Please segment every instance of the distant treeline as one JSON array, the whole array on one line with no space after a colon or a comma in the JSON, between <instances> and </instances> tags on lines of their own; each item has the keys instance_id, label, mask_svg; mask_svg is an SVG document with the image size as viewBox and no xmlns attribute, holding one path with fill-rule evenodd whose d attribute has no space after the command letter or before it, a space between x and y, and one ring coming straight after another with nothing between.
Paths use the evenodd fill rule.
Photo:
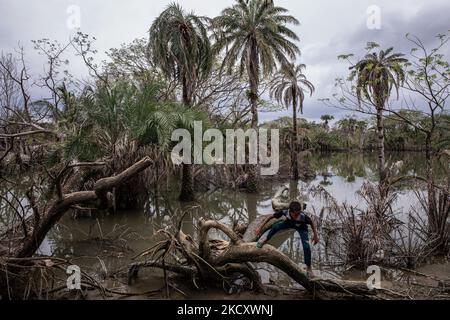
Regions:
<instances>
[{"instance_id":1,"label":"distant treeline","mask_svg":"<svg viewBox=\"0 0 450 320\"><path fill-rule=\"evenodd\" d=\"M329 115L323 115L321 123L300 118L298 131L300 148L304 150L333 151L343 151L360 150L375 151L377 146L376 118L359 119L351 116L345 117L337 121L332 126L329 122L335 118ZM387 115L384 122L385 138L385 149L391 151L415 151L420 152L425 151L425 135L416 128L401 120L398 115ZM438 126L433 141L433 146L440 149L447 149L450 145L450 132L449 128L450 120L450 114L440 114L442 126ZM289 117L282 117L276 120L265 123L264 126L282 129L283 145L288 147L290 143L290 132L292 132L292 119ZM430 121L430 117L418 111L406 110L399 110L399 114L414 120L415 122L425 125Z\"/></svg>"}]
</instances>

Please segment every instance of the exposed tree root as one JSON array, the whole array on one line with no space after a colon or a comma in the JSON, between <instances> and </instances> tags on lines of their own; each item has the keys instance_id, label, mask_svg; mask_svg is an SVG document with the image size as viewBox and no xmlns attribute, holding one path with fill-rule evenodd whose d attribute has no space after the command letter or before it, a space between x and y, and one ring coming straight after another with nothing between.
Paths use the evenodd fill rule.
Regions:
<instances>
[{"instance_id":1,"label":"exposed tree root","mask_svg":"<svg viewBox=\"0 0 450 320\"><path fill-rule=\"evenodd\" d=\"M184 234L181 230L177 230L177 235L172 235L166 232L167 242L173 244L161 246L152 253L152 257L158 256L163 258L136 263L130 266L128 275L130 281L137 277L139 269L147 267L164 269L191 278L195 284L201 283L209 285L218 285L232 281L232 275L240 274L250 280L254 290L264 292L264 287L259 276L252 263L266 263L276 267L287 274L291 278L311 293L322 292L334 292L364 298L376 298L377 290L370 291L365 282L347 281L316 278L309 279L304 269L274 247L267 245L260 249L256 247L256 242L245 242L229 227L216 221L199 220L199 234L198 243L195 243L191 237ZM229 238L230 242L214 239L209 239L208 232L212 229L220 230ZM176 256L175 263L167 263L163 264L162 259L170 256Z\"/></svg>"},{"instance_id":2,"label":"exposed tree root","mask_svg":"<svg viewBox=\"0 0 450 320\"><path fill-rule=\"evenodd\" d=\"M254 233L258 226L265 217L260 217L246 228L245 232L234 230L228 226L216 221L202 219L199 221L197 242L181 231L181 224L173 234L166 231L160 231L167 239L144 254L152 256L150 260L132 264L128 271L129 281L137 277L139 269L147 267L164 269L192 279L195 285L202 283L208 286L230 284L237 275L248 279L252 284L251 288L256 291L265 292L265 288L254 265L258 263L266 263L276 267L285 273L309 292L314 294L322 292L333 292L360 298L378 299L377 294L381 291L385 295L396 297L395 293L391 294L385 290L370 290L365 282L346 281L335 279L309 278L305 270L287 256L272 246L266 245L262 248L257 248L255 241L258 235ZM273 208L278 210L286 207L289 203L279 200L286 189L279 189L272 201ZM209 233L212 228L221 232L230 240L210 239ZM272 221L262 229L267 229L276 221ZM170 259L170 263L164 261Z\"/></svg>"}]
</instances>

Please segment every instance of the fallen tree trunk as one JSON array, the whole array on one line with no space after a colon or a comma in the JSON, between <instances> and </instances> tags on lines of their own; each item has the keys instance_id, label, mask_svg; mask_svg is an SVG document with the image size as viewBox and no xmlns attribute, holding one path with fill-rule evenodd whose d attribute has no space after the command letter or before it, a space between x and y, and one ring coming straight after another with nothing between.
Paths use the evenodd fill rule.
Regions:
<instances>
[{"instance_id":1,"label":"fallen tree trunk","mask_svg":"<svg viewBox=\"0 0 450 320\"><path fill-rule=\"evenodd\" d=\"M256 243L243 243L239 245L230 247L224 254L219 256L214 262L215 265L221 265L225 263L246 263L251 262L262 263L267 263L276 267L286 273L292 279L310 292L323 290L333 292L345 293L347 291L359 295L372 295L376 293L369 291L366 283L364 282L334 280L326 280L318 278L309 279L305 270L285 255L272 246L266 245L260 249L256 247Z\"/></svg>"},{"instance_id":2,"label":"fallen tree trunk","mask_svg":"<svg viewBox=\"0 0 450 320\"><path fill-rule=\"evenodd\" d=\"M150 158L146 157L121 173L113 177L104 178L96 182L92 191L83 191L66 194L59 198L51 200L48 204L44 204L40 206L32 204L34 214L25 221L25 225L21 224L14 226L2 235L0 242L0 257L3 256L19 258L31 257L38 249L42 243L50 229L56 224L67 211L76 206L90 204L100 208L107 208L111 206L111 195L110 190L116 188L149 167L152 163Z\"/></svg>"},{"instance_id":3,"label":"fallen tree trunk","mask_svg":"<svg viewBox=\"0 0 450 320\"><path fill-rule=\"evenodd\" d=\"M111 191L149 167L152 163L150 158L146 157L118 175L98 180L91 191L71 192L65 189L66 195L62 191L62 187L57 185L58 191L54 198L42 204L31 195L29 195L30 206L33 212L27 219L21 217L21 221L0 235L0 295L10 299L26 297L25 293L30 292L30 288L40 282L41 287L35 291L39 297L43 282L48 283L42 265L33 263L32 257L39 248L47 234L66 212L73 208L87 205L101 209L111 208L113 198Z\"/></svg>"},{"instance_id":4,"label":"fallen tree trunk","mask_svg":"<svg viewBox=\"0 0 450 320\"><path fill-rule=\"evenodd\" d=\"M295 281L309 291L318 290L324 290L336 292L342 292L346 290L356 294L371 294L367 288L367 284L363 282L334 281L321 281L321 279L310 280L305 270L284 254L272 246L266 245L262 248L258 248L255 242L245 242L245 240L241 240L235 232L226 226L215 221L208 221L200 220L200 248L204 248L199 252L202 258L214 266L220 266L232 263L267 263L276 267L284 272ZM208 235L209 230L213 228L220 230L226 234L231 240L228 246L212 255L210 250L205 249L210 242Z\"/></svg>"},{"instance_id":5,"label":"fallen tree trunk","mask_svg":"<svg viewBox=\"0 0 450 320\"><path fill-rule=\"evenodd\" d=\"M267 216L260 216L248 226L244 232L238 232L229 227L217 221L200 219L198 227L198 242L194 241L192 237L185 234L181 231L181 223L174 234L163 231L167 238L166 242L146 253L152 257L149 261L139 262L130 265L128 276L130 281L137 276L140 268L150 267L159 268L192 278L194 283L201 282L210 286L214 284L219 285L231 281L230 275L238 274L247 278L253 283L253 289L265 292L265 288L256 269L253 264L264 263L274 266L285 273L293 280L310 292L332 292L361 297L375 297L381 290L370 290L365 282L347 281L336 279L309 278L305 270L287 256L272 246L266 245L262 248L257 248L255 241L260 236L255 232ZM277 192L272 200L273 210L279 210L287 208L289 203L281 200L282 195L288 188L282 188ZM229 241L209 238L210 229L216 229L225 234ZM263 232L279 220L273 219L262 228ZM175 257L175 263L161 263L168 257Z\"/></svg>"},{"instance_id":6,"label":"fallen tree trunk","mask_svg":"<svg viewBox=\"0 0 450 320\"><path fill-rule=\"evenodd\" d=\"M272 246L266 244L262 249L257 248L255 242L246 242L233 230L227 226L216 221L209 220L207 221L200 219L199 226L198 244L189 236L178 230L175 235L164 233L167 237L167 243L152 251L152 260L130 264L129 270L129 281L138 276L139 269L147 267L164 269L191 278L196 283L200 282L210 286L214 284L219 285L233 280L229 276L233 274L239 274L249 279L253 284L253 288L258 291L264 291L264 287L253 263L267 263L279 269L285 273L292 279L310 292L326 291L365 297L376 295L377 291L370 291L365 282L347 281L334 279L308 278L306 271L287 256ZM210 239L208 234L211 229L221 230L230 240ZM176 263L162 263L163 259L176 256ZM160 259L153 260L156 255Z\"/></svg>"}]
</instances>

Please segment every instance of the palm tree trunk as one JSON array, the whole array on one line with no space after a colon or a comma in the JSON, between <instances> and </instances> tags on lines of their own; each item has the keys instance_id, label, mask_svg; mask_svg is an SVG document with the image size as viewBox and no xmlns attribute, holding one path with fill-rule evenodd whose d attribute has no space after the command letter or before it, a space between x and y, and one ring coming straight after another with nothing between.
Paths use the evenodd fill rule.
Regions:
<instances>
[{"instance_id":1,"label":"palm tree trunk","mask_svg":"<svg viewBox=\"0 0 450 320\"><path fill-rule=\"evenodd\" d=\"M258 58L256 46L253 46L249 60L248 65L249 80L250 90L250 101L252 118L251 121L251 128L257 132L258 128L258 112L257 108L258 94L258 88L259 76L257 62ZM258 190L258 184L260 168L259 165L259 155L257 158L258 160L256 165L252 164L249 167L249 173L247 181L246 186L247 191L251 193L256 193ZM259 153L259 136L257 133L257 150Z\"/></svg>"},{"instance_id":2,"label":"palm tree trunk","mask_svg":"<svg viewBox=\"0 0 450 320\"><path fill-rule=\"evenodd\" d=\"M386 177L385 172L385 143L384 128L383 111L383 107L378 107L377 110L377 125L378 147L378 166L380 183L384 182Z\"/></svg>"},{"instance_id":3,"label":"palm tree trunk","mask_svg":"<svg viewBox=\"0 0 450 320\"><path fill-rule=\"evenodd\" d=\"M249 167L248 180L247 178L246 188L249 193L255 193L258 191L259 165L257 164L250 164ZM251 101L251 111L252 115L251 126L252 129L257 131L258 127L257 101L256 94L252 93L255 92L252 90L250 101ZM257 135L257 150L259 150L259 138Z\"/></svg>"},{"instance_id":4,"label":"palm tree trunk","mask_svg":"<svg viewBox=\"0 0 450 320\"><path fill-rule=\"evenodd\" d=\"M194 191L193 174L192 165L188 164L183 164L182 167L182 181L181 192L179 198L180 201L187 202L193 201L195 200Z\"/></svg>"},{"instance_id":5,"label":"palm tree trunk","mask_svg":"<svg viewBox=\"0 0 450 320\"><path fill-rule=\"evenodd\" d=\"M298 143L299 145L298 138L297 117L297 105L296 100L294 97L293 106L293 130L292 135L293 133L293 142L291 148L291 162L292 176L293 180L299 180L298 156Z\"/></svg>"},{"instance_id":6,"label":"palm tree trunk","mask_svg":"<svg viewBox=\"0 0 450 320\"><path fill-rule=\"evenodd\" d=\"M194 188L193 170L192 165L188 164L182 164L182 181L181 190L179 198L180 201L186 202L195 201ZM186 78L187 77L183 77L182 86L182 90L183 102L186 108L191 107L192 101L192 97L190 91L188 82Z\"/></svg>"}]
</instances>

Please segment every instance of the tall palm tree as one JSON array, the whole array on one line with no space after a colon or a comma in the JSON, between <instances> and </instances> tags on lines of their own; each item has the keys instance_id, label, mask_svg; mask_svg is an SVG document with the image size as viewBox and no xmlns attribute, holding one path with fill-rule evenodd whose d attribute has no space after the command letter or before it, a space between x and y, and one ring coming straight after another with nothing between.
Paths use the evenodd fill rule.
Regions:
<instances>
[{"instance_id":1,"label":"tall palm tree","mask_svg":"<svg viewBox=\"0 0 450 320\"><path fill-rule=\"evenodd\" d=\"M378 167L380 180L382 183L385 179L385 150L384 143L385 137L384 133L383 112L393 89L395 88L398 97L399 88L405 79L405 74L402 66L409 60L403 58L404 55L400 53L393 53L393 47L384 50L380 50L378 54L374 52L369 53L355 65L351 67L350 80L353 80L356 76L356 90L358 101L365 100L374 106L376 110L377 124L378 148Z\"/></svg>"},{"instance_id":2,"label":"tall palm tree","mask_svg":"<svg viewBox=\"0 0 450 320\"><path fill-rule=\"evenodd\" d=\"M211 44L207 33L206 18L198 16L192 13L186 13L180 5L174 3L161 13L159 17L155 20L150 29L150 41L149 46L154 63L162 70L166 77L174 79L180 82L182 87L182 98L183 102L186 107L191 107L193 103L195 91L198 81L203 77L208 75L211 69L213 58ZM192 166L187 164L183 164L183 172L181 193L179 199L182 201L190 201L194 200L194 190L193 183Z\"/></svg>"},{"instance_id":3,"label":"tall palm tree","mask_svg":"<svg viewBox=\"0 0 450 320\"><path fill-rule=\"evenodd\" d=\"M300 52L294 41L298 40L297 35L290 29L286 25L291 23L295 25L299 24L298 20L288 14L286 9L274 6L273 1L261 0L237 0L236 4L223 10L221 15L213 20L213 24L220 34L215 47L216 52L225 51L222 66L232 73L234 67L238 66L241 76L246 72L250 89L248 95L250 101L252 118L251 125L253 129L257 129L258 123L257 105L259 96L258 91L261 78L273 73L278 63L282 65L289 63L289 59L294 59ZM247 183L248 192L256 192L258 188L259 166L251 166Z\"/></svg>"},{"instance_id":4,"label":"tall palm tree","mask_svg":"<svg viewBox=\"0 0 450 320\"><path fill-rule=\"evenodd\" d=\"M275 98L280 104L284 104L287 109L292 106L293 110L292 143L291 144L291 164L292 176L294 180L299 180L298 157L298 147L299 143L298 138L297 111L303 112L303 105L305 97L305 91L308 91L311 96L315 89L313 85L306 77L303 73L303 69L307 67L303 64L296 65L292 64L288 65L283 65L280 71L274 80L273 84L270 89L271 98Z\"/></svg>"}]
</instances>

